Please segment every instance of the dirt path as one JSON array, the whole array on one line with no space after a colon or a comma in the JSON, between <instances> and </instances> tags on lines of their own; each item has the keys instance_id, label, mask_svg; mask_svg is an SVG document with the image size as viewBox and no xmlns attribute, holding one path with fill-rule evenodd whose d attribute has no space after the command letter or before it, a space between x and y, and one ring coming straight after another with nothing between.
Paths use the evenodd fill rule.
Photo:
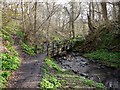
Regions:
<instances>
[{"instance_id":1,"label":"dirt path","mask_svg":"<svg viewBox=\"0 0 120 90\"><path fill-rule=\"evenodd\" d=\"M22 60L20 68L15 72L13 74L9 79L8 86L7 84L7 88L39 88L38 85L42 77L41 69L42 63L46 55L47 54L40 54L36 56L32 56L26 55L23 51L22 53L21 49L19 45L16 45L16 49L17 49Z\"/></svg>"}]
</instances>

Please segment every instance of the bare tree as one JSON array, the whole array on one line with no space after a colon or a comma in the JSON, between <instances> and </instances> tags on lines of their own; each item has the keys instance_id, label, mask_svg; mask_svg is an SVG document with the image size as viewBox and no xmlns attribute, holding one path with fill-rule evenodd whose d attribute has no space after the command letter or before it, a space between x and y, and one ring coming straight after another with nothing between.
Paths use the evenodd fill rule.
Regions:
<instances>
[{"instance_id":1,"label":"bare tree","mask_svg":"<svg viewBox=\"0 0 120 90\"><path fill-rule=\"evenodd\" d=\"M74 11L75 7L74 9L75 2L70 2L70 7L71 5L70 12L67 7L64 7L64 8L68 14L69 18L69 22L67 23L69 23L70 33L70 37L74 37L73 38L75 37L74 24L74 23L79 16L80 14L81 8L80 4L82 3L80 1L79 4L79 9L77 15L75 17L75 11L74 13L75 9Z\"/></svg>"},{"instance_id":2,"label":"bare tree","mask_svg":"<svg viewBox=\"0 0 120 90\"><path fill-rule=\"evenodd\" d=\"M37 51L37 46L36 42L37 38L36 33L37 21L37 0L34 4L35 9L34 14L34 32L35 38L34 42L35 46L35 51Z\"/></svg>"}]
</instances>

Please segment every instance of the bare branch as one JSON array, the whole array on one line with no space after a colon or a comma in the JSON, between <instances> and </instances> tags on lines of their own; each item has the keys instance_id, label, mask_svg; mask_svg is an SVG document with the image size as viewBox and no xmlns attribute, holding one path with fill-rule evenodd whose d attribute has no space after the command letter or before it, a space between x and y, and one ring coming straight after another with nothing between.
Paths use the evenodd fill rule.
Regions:
<instances>
[{"instance_id":1,"label":"bare branch","mask_svg":"<svg viewBox=\"0 0 120 90\"><path fill-rule=\"evenodd\" d=\"M64 6L64 8L68 14L69 16L70 14L70 13L67 8L67 7Z\"/></svg>"},{"instance_id":2,"label":"bare branch","mask_svg":"<svg viewBox=\"0 0 120 90\"><path fill-rule=\"evenodd\" d=\"M47 18L41 23L36 32L40 30L39 29L43 26L46 21L47 21L54 15L57 10L57 8L55 8L55 3L53 3L53 7L51 12L49 14Z\"/></svg>"},{"instance_id":3,"label":"bare branch","mask_svg":"<svg viewBox=\"0 0 120 90\"><path fill-rule=\"evenodd\" d=\"M81 10L81 5L80 7L81 2L79 2L79 11L77 15L74 20L74 21L79 17Z\"/></svg>"}]
</instances>

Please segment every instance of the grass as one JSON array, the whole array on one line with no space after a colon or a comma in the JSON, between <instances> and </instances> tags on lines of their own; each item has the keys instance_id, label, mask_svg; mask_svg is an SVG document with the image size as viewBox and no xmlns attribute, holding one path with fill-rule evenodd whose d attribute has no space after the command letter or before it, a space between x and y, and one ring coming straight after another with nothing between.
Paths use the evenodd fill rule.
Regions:
<instances>
[{"instance_id":1,"label":"grass","mask_svg":"<svg viewBox=\"0 0 120 90\"><path fill-rule=\"evenodd\" d=\"M75 88L76 87L80 87L78 88L84 87L85 88L89 87L99 89L105 89L105 87L102 83L98 83L94 81L87 79L81 76L74 75L68 74L60 74L56 75L62 78L61 79L67 80L64 82L63 81L63 85L66 85L64 86L69 85L70 88L71 86Z\"/></svg>"},{"instance_id":2,"label":"grass","mask_svg":"<svg viewBox=\"0 0 120 90\"><path fill-rule=\"evenodd\" d=\"M120 67L120 52L108 52L110 51L103 49L102 49L89 53L87 53L82 56L84 56L91 59L98 60L104 63L108 66L115 67Z\"/></svg>"},{"instance_id":3,"label":"grass","mask_svg":"<svg viewBox=\"0 0 120 90\"><path fill-rule=\"evenodd\" d=\"M54 62L54 59L50 58L45 58L45 64L42 69L43 75L42 82L40 84L41 89L46 90L55 90L60 87L61 87L61 84L59 80L54 76L54 73L52 73L54 69L56 72L64 72L64 71L59 65Z\"/></svg>"},{"instance_id":4,"label":"grass","mask_svg":"<svg viewBox=\"0 0 120 90\"><path fill-rule=\"evenodd\" d=\"M58 64L55 63L54 59L50 58L46 58L45 61L45 62L49 67L54 69L58 71L59 72L64 72L65 70L61 68Z\"/></svg>"},{"instance_id":5,"label":"grass","mask_svg":"<svg viewBox=\"0 0 120 90\"><path fill-rule=\"evenodd\" d=\"M102 83L98 83L94 81L90 80L80 76L76 75L71 71L65 70L60 67L55 61L54 59L50 58L46 58L44 64L42 68L43 76L42 80L40 84L40 89L45 90L62 90L66 89L71 90L75 89L88 88L104 89L105 89L105 87Z\"/></svg>"}]
</instances>

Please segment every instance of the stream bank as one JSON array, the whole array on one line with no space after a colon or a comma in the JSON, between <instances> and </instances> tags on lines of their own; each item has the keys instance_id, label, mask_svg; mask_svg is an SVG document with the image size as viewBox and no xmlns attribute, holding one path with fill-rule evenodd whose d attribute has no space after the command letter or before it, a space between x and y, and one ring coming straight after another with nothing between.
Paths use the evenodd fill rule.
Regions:
<instances>
[{"instance_id":1,"label":"stream bank","mask_svg":"<svg viewBox=\"0 0 120 90\"><path fill-rule=\"evenodd\" d=\"M84 76L86 78L93 80L97 82L103 83L107 88L118 89L120 89L120 81L119 74L118 70L117 72L115 68L111 68L104 65L100 63L93 60L89 60L85 58L82 57L82 55L81 57L79 53L75 53L71 52L61 56L58 56L54 57L61 66L63 68L67 70L71 70L76 74L80 76Z\"/></svg>"}]
</instances>

